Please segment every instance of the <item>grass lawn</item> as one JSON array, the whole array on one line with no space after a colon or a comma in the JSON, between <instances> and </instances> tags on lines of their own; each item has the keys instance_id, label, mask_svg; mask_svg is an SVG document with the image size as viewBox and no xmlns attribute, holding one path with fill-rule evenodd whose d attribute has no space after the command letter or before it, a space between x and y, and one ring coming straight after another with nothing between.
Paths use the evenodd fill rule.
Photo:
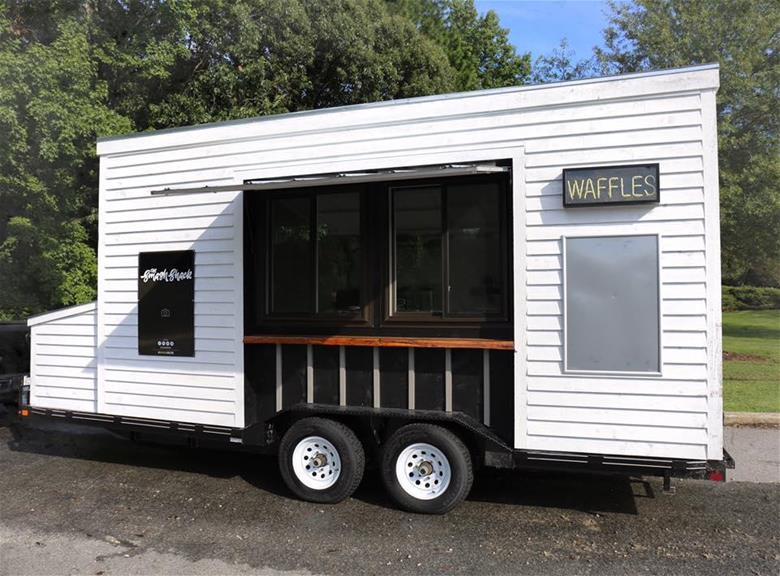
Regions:
<instances>
[{"instance_id":1,"label":"grass lawn","mask_svg":"<svg viewBox=\"0 0 780 576\"><path fill-rule=\"evenodd\" d=\"M723 312L724 388L724 410L740 412L780 412L780 310L767 310L763 311Z\"/></svg>"}]
</instances>

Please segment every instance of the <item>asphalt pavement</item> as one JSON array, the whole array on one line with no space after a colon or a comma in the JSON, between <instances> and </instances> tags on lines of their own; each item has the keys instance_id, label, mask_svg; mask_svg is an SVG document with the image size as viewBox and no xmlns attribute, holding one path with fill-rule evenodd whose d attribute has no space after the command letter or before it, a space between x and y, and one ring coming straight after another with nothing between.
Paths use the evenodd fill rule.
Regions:
<instances>
[{"instance_id":1,"label":"asphalt pavement","mask_svg":"<svg viewBox=\"0 0 780 576\"><path fill-rule=\"evenodd\" d=\"M738 465L735 470L729 471L727 478L731 481L760 482L780 482L780 430L775 428L731 427L726 427L724 431L724 443L727 449L738 461Z\"/></svg>"},{"instance_id":2,"label":"asphalt pavement","mask_svg":"<svg viewBox=\"0 0 780 576\"><path fill-rule=\"evenodd\" d=\"M419 516L396 510L383 494L377 474L369 472L356 496L337 506L316 505L293 500L281 481L273 458L134 443L101 430L58 423L37 425L0 410L0 574L209 574L600 574L728 574L775 575L780 573L780 486L777 474L767 482L716 482L676 480L676 494L663 494L659 480L556 474L479 473L469 500L445 517ZM753 441L729 428L727 442L745 443L766 451L778 445L778 429L761 430ZM740 453L730 450L740 466Z\"/></svg>"}]
</instances>

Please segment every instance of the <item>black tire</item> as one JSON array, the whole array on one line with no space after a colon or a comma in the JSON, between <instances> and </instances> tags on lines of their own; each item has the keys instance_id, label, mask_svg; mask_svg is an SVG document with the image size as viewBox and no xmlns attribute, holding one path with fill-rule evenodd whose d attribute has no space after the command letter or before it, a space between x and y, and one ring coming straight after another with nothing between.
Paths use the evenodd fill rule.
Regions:
<instances>
[{"instance_id":1,"label":"black tire","mask_svg":"<svg viewBox=\"0 0 780 576\"><path fill-rule=\"evenodd\" d=\"M404 426L391 435L382 448L381 474L383 482L391 498L403 508L412 512L430 514L442 514L451 510L466 498L473 484L473 470L471 456L467 447L455 434L439 426L423 423L417 423ZM396 473L396 463L408 447L419 443L429 444L445 455L450 467L450 478L448 486L442 493L431 499L423 499L413 496L402 487Z\"/></svg>"},{"instance_id":2,"label":"black tire","mask_svg":"<svg viewBox=\"0 0 780 576\"><path fill-rule=\"evenodd\" d=\"M353 494L361 482L365 466L365 456L363 446L351 429L341 423L328 419L312 417L296 421L284 435L280 443L278 454L278 463L283 480L290 490L301 499L312 502L328 504L337 503L344 500ZM299 443L308 437L322 437L336 448L341 464L338 477L333 485L323 489L317 489L304 485L296 474L293 463L293 455Z\"/></svg>"}]
</instances>

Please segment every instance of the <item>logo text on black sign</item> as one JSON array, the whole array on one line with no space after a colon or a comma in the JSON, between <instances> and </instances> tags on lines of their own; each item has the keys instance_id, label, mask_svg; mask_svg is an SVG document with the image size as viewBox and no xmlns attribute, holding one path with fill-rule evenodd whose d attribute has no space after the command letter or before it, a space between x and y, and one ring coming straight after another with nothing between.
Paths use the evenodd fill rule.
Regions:
<instances>
[{"instance_id":1,"label":"logo text on black sign","mask_svg":"<svg viewBox=\"0 0 780 576\"><path fill-rule=\"evenodd\" d=\"M145 284L150 281L155 282L177 282L187 280L192 280L193 276L193 270L189 269L185 271L180 271L176 268L166 269L159 271L155 268L151 268L144 271L140 278Z\"/></svg>"}]
</instances>

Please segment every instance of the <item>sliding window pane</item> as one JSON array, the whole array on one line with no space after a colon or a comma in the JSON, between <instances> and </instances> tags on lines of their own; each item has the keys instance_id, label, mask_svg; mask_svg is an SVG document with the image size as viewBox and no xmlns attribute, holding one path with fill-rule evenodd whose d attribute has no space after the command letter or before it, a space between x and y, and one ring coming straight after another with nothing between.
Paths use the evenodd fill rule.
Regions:
<instances>
[{"instance_id":1,"label":"sliding window pane","mask_svg":"<svg viewBox=\"0 0 780 576\"><path fill-rule=\"evenodd\" d=\"M447 209L449 248L449 314L483 315L501 313L504 296L502 273L502 251L500 231L500 187L495 182L482 184L449 186L447 192Z\"/></svg>"},{"instance_id":2,"label":"sliding window pane","mask_svg":"<svg viewBox=\"0 0 780 576\"><path fill-rule=\"evenodd\" d=\"M440 314L442 309L442 235L441 192L438 187L399 188L393 191L393 197L395 233L395 310L399 312L427 312Z\"/></svg>"},{"instance_id":3,"label":"sliding window pane","mask_svg":"<svg viewBox=\"0 0 780 576\"><path fill-rule=\"evenodd\" d=\"M330 193L317 195L318 273L318 313L357 314L361 309L361 293L362 265L360 226L360 197L358 193Z\"/></svg>"},{"instance_id":4,"label":"sliding window pane","mask_svg":"<svg viewBox=\"0 0 780 576\"><path fill-rule=\"evenodd\" d=\"M308 313L314 311L312 250L311 239L311 199L306 197L280 198L271 200L271 257L272 261L271 280L271 307L273 313Z\"/></svg>"}]
</instances>

